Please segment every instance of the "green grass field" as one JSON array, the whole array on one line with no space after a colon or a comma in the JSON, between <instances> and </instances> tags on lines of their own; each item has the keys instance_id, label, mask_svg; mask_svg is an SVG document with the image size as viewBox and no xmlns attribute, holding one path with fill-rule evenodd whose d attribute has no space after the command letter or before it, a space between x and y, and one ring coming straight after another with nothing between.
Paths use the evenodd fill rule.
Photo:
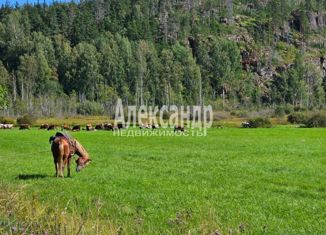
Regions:
<instances>
[{"instance_id":1,"label":"green grass field","mask_svg":"<svg viewBox=\"0 0 326 235\"><path fill-rule=\"evenodd\" d=\"M265 129L247 129L227 128L209 130L207 137L172 136L168 137L119 137L105 131L72 133L73 137L79 140L90 153L93 163L80 173L73 171L71 178L54 178L54 167L48 138L56 132L41 131L34 129L29 131L7 130L0 130L0 234L14 234L23 229L40 234L56 234L86 234L284 234L326 234L326 133L324 129L279 128Z\"/></svg>"}]
</instances>

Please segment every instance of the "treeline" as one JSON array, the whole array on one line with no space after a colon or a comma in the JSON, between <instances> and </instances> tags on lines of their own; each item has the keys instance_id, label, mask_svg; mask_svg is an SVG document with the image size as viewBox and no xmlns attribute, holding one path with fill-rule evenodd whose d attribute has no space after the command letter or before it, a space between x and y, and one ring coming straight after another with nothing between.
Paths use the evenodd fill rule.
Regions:
<instances>
[{"instance_id":1,"label":"treeline","mask_svg":"<svg viewBox=\"0 0 326 235\"><path fill-rule=\"evenodd\" d=\"M288 104L313 108L321 108L325 102L325 86L322 69L311 61L307 62L306 58L317 51L318 61L323 55L323 49L309 49L309 35L323 35L323 29L312 27L307 12L325 9L325 1L281 1L179 0L95 0L76 3L30 4L14 7L5 5L0 8L0 106L4 114L15 115L25 113L33 113L37 115L95 114L112 113L118 96L127 105L160 105L213 104L215 108L225 109L259 107ZM298 20L293 19L289 29L285 36L282 28L293 16L293 11L299 16Z\"/></svg>"}]
</instances>

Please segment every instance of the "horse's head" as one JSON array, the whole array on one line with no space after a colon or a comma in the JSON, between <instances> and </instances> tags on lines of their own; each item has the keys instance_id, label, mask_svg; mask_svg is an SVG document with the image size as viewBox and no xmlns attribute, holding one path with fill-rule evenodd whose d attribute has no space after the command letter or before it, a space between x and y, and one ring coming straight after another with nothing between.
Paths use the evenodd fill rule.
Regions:
<instances>
[{"instance_id":1,"label":"horse's head","mask_svg":"<svg viewBox=\"0 0 326 235\"><path fill-rule=\"evenodd\" d=\"M91 159L87 158L79 157L76 161L77 166L76 167L76 172L79 172L84 168L91 163Z\"/></svg>"}]
</instances>

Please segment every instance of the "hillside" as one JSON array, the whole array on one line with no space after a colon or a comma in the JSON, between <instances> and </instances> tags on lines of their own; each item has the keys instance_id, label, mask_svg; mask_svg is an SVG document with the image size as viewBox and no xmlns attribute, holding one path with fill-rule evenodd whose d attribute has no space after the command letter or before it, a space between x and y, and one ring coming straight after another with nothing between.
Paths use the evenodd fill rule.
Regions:
<instances>
[{"instance_id":1,"label":"hillside","mask_svg":"<svg viewBox=\"0 0 326 235\"><path fill-rule=\"evenodd\" d=\"M4 5L0 10L0 106L4 114L15 115L27 112L45 116L84 114L105 114L114 107L117 97L121 97L124 103L133 105L212 104L215 109L224 110L288 106L302 108L318 109L325 107L325 88L326 52L325 48L326 2L319 0L294 0L290 1L274 0L130 0L104 0L84 1L79 4L74 3L60 4L62 3L28 5L12 7Z\"/></svg>"}]
</instances>

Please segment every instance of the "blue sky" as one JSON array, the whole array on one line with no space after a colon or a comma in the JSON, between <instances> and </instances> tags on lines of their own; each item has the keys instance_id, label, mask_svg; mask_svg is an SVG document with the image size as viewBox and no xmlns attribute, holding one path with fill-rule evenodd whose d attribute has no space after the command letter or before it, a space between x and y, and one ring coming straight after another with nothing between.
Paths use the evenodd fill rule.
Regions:
<instances>
[{"instance_id":1,"label":"blue sky","mask_svg":"<svg viewBox=\"0 0 326 235\"><path fill-rule=\"evenodd\" d=\"M29 3L35 3L39 2L42 3L45 1L43 0L17 0L17 1L15 0L0 0L0 5L2 5L6 3L7 2L12 5L15 5L16 1L17 2L20 4L18 5L22 5L28 2ZM57 0L57 2L69 2L72 0ZM46 3L51 3L54 1L52 0L45 0ZM77 1L75 0L74 0L75 2Z\"/></svg>"}]
</instances>

